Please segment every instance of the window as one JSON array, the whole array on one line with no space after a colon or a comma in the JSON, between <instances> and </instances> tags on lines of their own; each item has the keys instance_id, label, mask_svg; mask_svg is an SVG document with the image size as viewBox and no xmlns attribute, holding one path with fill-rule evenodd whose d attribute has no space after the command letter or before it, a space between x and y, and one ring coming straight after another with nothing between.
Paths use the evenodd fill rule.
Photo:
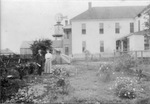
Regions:
<instances>
[{"instance_id":1,"label":"window","mask_svg":"<svg viewBox=\"0 0 150 104\"><path fill-rule=\"evenodd\" d=\"M145 50L149 50L150 48L150 36L145 35L144 38L144 48Z\"/></svg>"},{"instance_id":2,"label":"window","mask_svg":"<svg viewBox=\"0 0 150 104\"><path fill-rule=\"evenodd\" d=\"M99 33L102 34L104 33L104 25L105 24L101 23L99 25Z\"/></svg>"},{"instance_id":3,"label":"window","mask_svg":"<svg viewBox=\"0 0 150 104\"><path fill-rule=\"evenodd\" d=\"M86 24L82 24L82 34L86 34Z\"/></svg>"},{"instance_id":4,"label":"window","mask_svg":"<svg viewBox=\"0 0 150 104\"><path fill-rule=\"evenodd\" d=\"M140 31L140 20L138 20L138 31Z\"/></svg>"},{"instance_id":5,"label":"window","mask_svg":"<svg viewBox=\"0 0 150 104\"><path fill-rule=\"evenodd\" d=\"M133 33L134 31L134 23L130 23L130 33Z\"/></svg>"},{"instance_id":6,"label":"window","mask_svg":"<svg viewBox=\"0 0 150 104\"><path fill-rule=\"evenodd\" d=\"M120 28L119 23L116 23L115 26L115 33L118 34L120 33Z\"/></svg>"},{"instance_id":7,"label":"window","mask_svg":"<svg viewBox=\"0 0 150 104\"><path fill-rule=\"evenodd\" d=\"M104 52L104 41L100 41L100 52Z\"/></svg>"},{"instance_id":8,"label":"window","mask_svg":"<svg viewBox=\"0 0 150 104\"><path fill-rule=\"evenodd\" d=\"M86 49L86 41L83 41L82 44L82 51L83 53Z\"/></svg>"},{"instance_id":9,"label":"window","mask_svg":"<svg viewBox=\"0 0 150 104\"><path fill-rule=\"evenodd\" d=\"M69 55L69 47L65 47L65 54L68 55Z\"/></svg>"}]
</instances>

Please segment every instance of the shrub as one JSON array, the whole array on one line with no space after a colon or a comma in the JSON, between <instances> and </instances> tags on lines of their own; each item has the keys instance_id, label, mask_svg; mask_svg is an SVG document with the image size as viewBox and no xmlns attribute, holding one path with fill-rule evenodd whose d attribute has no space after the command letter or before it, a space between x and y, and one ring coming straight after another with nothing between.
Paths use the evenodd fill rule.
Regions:
<instances>
[{"instance_id":1,"label":"shrub","mask_svg":"<svg viewBox=\"0 0 150 104\"><path fill-rule=\"evenodd\" d=\"M100 66L99 71L101 79L103 82L111 82L109 81L113 80L112 75L113 74L112 71L113 73L111 66L111 64L104 64Z\"/></svg>"},{"instance_id":2,"label":"shrub","mask_svg":"<svg viewBox=\"0 0 150 104\"><path fill-rule=\"evenodd\" d=\"M143 88L139 85L137 80L135 78L125 77L118 77L115 82L113 86L110 88L114 90L114 94L120 98L123 99L133 99L137 96L140 96L138 94L141 92L143 92Z\"/></svg>"},{"instance_id":3,"label":"shrub","mask_svg":"<svg viewBox=\"0 0 150 104\"><path fill-rule=\"evenodd\" d=\"M23 88L21 87L25 86L24 82L20 81L19 79L15 79L1 78L0 81L1 79L0 83L1 87L0 85L1 89L0 87L1 92L0 90L1 94L0 98L1 98L0 102L4 102L5 100L10 99L13 95L14 97L15 93L17 93L19 88Z\"/></svg>"},{"instance_id":4,"label":"shrub","mask_svg":"<svg viewBox=\"0 0 150 104\"><path fill-rule=\"evenodd\" d=\"M45 55L46 51L46 49L50 49L50 52L52 52L52 41L48 39L38 39L40 40L35 40L33 44L31 44L31 47L30 47L32 51L33 55L34 58L38 53L38 50L41 49L42 50L42 54Z\"/></svg>"},{"instance_id":5,"label":"shrub","mask_svg":"<svg viewBox=\"0 0 150 104\"><path fill-rule=\"evenodd\" d=\"M125 71L130 73L132 70L130 69L134 67L138 64L138 60L135 59L130 56L131 55L126 54L124 55L123 55L116 59L115 60L113 64L114 71L118 71L117 72L121 71Z\"/></svg>"}]
</instances>

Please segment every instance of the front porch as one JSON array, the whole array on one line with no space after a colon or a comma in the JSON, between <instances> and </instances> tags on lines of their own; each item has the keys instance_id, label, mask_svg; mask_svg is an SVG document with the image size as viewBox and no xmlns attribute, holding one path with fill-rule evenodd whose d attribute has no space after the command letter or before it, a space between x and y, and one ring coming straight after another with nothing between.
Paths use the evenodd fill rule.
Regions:
<instances>
[{"instance_id":1,"label":"front porch","mask_svg":"<svg viewBox=\"0 0 150 104\"><path fill-rule=\"evenodd\" d=\"M123 37L116 40L116 51L133 51L146 50L150 50L150 30L142 30L144 31L139 31L128 35Z\"/></svg>"},{"instance_id":2,"label":"front porch","mask_svg":"<svg viewBox=\"0 0 150 104\"><path fill-rule=\"evenodd\" d=\"M126 38L122 38L116 41L116 51L119 52L117 51L121 52L130 51L129 44L129 38L125 37Z\"/></svg>"},{"instance_id":3,"label":"front porch","mask_svg":"<svg viewBox=\"0 0 150 104\"><path fill-rule=\"evenodd\" d=\"M142 31L136 32L123 37L116 40L116 50L115 54L116 53L122 54L127 53L131 55L134 55L136 57L150 57L150 35L148 30L144 30Z\"/></svg>"}]
</instances>

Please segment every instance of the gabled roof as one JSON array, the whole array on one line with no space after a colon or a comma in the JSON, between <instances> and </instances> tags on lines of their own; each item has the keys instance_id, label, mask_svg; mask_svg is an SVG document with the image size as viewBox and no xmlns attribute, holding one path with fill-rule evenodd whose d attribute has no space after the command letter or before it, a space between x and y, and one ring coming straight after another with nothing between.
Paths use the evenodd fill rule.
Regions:
<instances>
[{"instance_id":1,"label":"gabled roof","mask_svg":"<svg viewBox=\"0 0 150 104\"><path fill-rule=\"evenodd\" d=\"M132 33L131 33L127 35L117 39L118 40L122 40L130 36L135 35L145 35L150 36L149 33L150 35L150 30L148 29L140 31L139 31Z\"/></svg>"},{"instance_id":2,"label":"gabled roof","mask_svg":"<svg viewBox=\"0 0 150 104\"><path fill-rule=\"evenodd\" d=\"M142 14L150 13L150 4L146 6L139 14L144 13Z\"/></svg>"},{"instance_id":3,"label":"gabled roof","mask_svg":"<svg viewBox=\"0 0 150 104\"><path fill-rule=\"evenodd\" d=\"M150 30L148 29L140 31L137 32L134 32L133 35L149 35L150 34Z\"/></svg>"},{"instance_id":4,"label":"gabled roof","mask_svg":"<svg viewBox=\"0 0 150 104\"><path fill-rule=\"evenodd\" d=\"M3 50L0 50L0 54L6 55L10 55L15 54L14 52L7 48Z\"/></svg>"},{"instance_id":5,"label":"gabled roof","mask_svg":"<svg viewBox=\"0 0 150 104\"><path fill-rule=\"evenodd\" d=\"M96 19L116 19L129 18L133 18L137 16L146 6L118 6L116 7L93 7L90 9L89 9L86 11L78 15L71 19L72 20L81 20Z\"/></svg>"}]
</instances>

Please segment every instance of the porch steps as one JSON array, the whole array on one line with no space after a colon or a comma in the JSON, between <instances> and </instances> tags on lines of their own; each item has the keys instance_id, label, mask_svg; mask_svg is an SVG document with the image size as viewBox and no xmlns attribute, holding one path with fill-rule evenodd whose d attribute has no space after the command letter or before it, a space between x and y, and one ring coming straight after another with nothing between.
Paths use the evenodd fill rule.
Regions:
<instances>
[{"instance_id":1,"label":"porch steps","mask_svg":"<svg viewBox=\"0 0 150 104\"><path fill-rule=\"evenodd\" d=\"M71 57L67 55L63 54L61 54L61 58L67 63L70 64L71 62Z\"/></svg>"}]
</instances>

